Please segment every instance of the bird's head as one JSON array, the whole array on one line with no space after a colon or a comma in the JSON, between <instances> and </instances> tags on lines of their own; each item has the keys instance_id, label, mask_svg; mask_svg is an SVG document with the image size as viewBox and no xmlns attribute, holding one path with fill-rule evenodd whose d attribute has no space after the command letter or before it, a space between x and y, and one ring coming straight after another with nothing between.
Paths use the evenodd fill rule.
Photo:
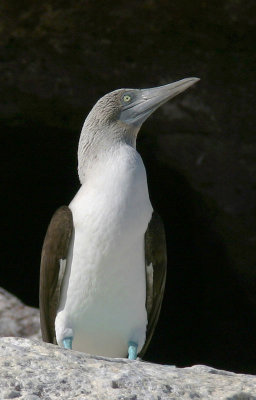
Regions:
<instances>
[{"instance_id":1,"label":"bird's head","mask_svg":"<svg viewBox=\"0 0 256 400\"><path fill-rule=\"evenodd\" d=\"M130 126L136 129L138 127L140 128L144 121L159 107L197 82L200 78L187 78L176 82L161 86L148 89L119 89L109 93L99 99L93 108L87 119L91 120L95 120L95 124L103 126L110 125L120 122L121 121L125 124Z\"/></svg>"},{"instance_id":2,"label":"bird's head","mask_svg":"<svg viewBox=\"0 0 256 400\"><path fill-rule=\"evenodd\" d=\"M84 124L80 138L78 156L80 165L84 159L89 156L89 151L93 148L94 154L104 148L104 150L116 143L124 142L135 147L137 134L144 121L159 107L200 80L194 77L180 80L176 82L161 86L148 89L119 89L109 93L99 99L87 117Z\"/></svg>"}]
</instances>

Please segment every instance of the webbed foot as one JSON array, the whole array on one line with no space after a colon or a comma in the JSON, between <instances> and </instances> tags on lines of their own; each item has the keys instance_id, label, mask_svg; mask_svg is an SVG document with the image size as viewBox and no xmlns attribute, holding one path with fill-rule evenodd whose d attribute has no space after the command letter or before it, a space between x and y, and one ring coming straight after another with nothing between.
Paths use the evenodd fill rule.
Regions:
<instances>
[{"instance_id":1,"label":"webbed foot","mask_svg":"<svg viewBox=\"0 0 256 400\"><path fill-rule=\"evenodd\" d=\"M130 341L128 344L128 359L132 360L136 360L137 356L137 350L138 346L137 343Z\"/></svg>"},{"instance_id":2,"label":"webbed foot","mask_svg":"<svg viewBox=\"0 0 256 400\"><path fill-rule=\"evenodd\" d=\"M73 337L68 337L64 338L62 342L64 347L64 348L72 350L72 345Z\"/></svg>"}]
</instances>

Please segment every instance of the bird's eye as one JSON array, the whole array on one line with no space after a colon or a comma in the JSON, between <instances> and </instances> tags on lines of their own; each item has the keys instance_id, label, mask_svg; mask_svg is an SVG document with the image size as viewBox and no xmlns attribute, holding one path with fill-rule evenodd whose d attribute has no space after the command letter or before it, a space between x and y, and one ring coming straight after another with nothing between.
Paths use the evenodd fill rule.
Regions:
<instances>
[{"instance_id":1,"label":"bird's eye","mask_svg":"<svg viewBox=\"0 0 256 400\"><path fill-rule=\"evenodd\" d=\"M131 100L131 96L126 94L126 95L123 96L123 101L127 103Z\"/></svg>"}]
</instances>

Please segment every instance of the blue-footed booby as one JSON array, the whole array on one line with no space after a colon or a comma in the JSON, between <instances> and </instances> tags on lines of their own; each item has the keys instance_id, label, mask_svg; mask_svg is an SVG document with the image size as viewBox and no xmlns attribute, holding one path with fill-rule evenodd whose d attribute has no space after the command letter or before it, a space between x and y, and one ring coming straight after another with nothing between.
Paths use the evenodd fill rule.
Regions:
<instances>
[{"instance_id":1,"label":"blue-footed booby","mask_svg":"<svg viewBox=\"0 0 256 400\"><path fill-rule=\"evenodd\" d=\"M160 106L198 81L198 78L187 78L170 84L148 89L119 89L105 95L94 106L84 122L78 146L78 171L81 187L69 205L60 207L53 216L47 231L42 251L40 278L40 312L43 341L54 343L66 348L102 356L136 359L137 355L143 356L152 337L159 315L163 297L166 277L166 250L164 229L160 217L153 211L149 197L145 167L139 154L136 150L136 139L143 122Z\"/></svg>"}]
</instances>

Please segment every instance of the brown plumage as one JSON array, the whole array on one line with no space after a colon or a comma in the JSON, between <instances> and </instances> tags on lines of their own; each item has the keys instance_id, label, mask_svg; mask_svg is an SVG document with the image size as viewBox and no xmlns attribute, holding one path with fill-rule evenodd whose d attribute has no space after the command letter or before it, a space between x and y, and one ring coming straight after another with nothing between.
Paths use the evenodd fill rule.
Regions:
<instances>
[{"instance_id":1,"label":"brown plumage","mask_svg":"<svg viewBox=\"0 0 256 400\"><path fill-rule=\"evenodd\" d=\"M57 310L59 303L61 286L64 270L60 277L60 260L64 260L66 259L73 227L72 214L70 210L67 206L61 206L55 213L52 218L47 231L43 245L41 258L40 279L40 291L39 295L40 313L40 318L42 335L43 341L56 344L55 329L55 321Z\"/></svg>"}]
</instances>

